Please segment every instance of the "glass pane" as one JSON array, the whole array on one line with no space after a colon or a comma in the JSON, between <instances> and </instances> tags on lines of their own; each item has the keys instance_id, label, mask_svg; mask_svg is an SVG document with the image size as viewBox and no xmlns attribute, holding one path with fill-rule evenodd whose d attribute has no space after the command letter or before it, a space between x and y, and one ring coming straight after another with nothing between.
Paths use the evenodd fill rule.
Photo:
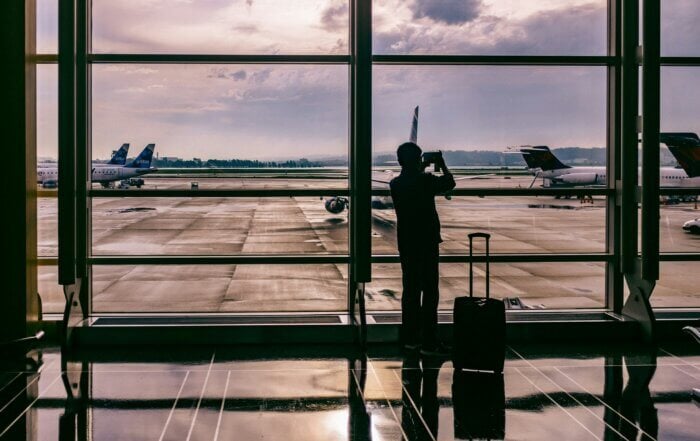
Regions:
<instances>
[{"instance_id":1,"label":"glass pane","mask_svg":"<svg viewBox=\"0 0 700 441\"><path fill-rule=\"evenodd\" d=\"M58 88L56 65L37 65L37 182L39 193L37 203L38 255L42 257L50 257L57 256L57 192L56 188L58 148L57 110L58 104L57 100Z\"/></svg>"},{"instance_id":2,"label":"glass pane","mask_svg":"<svg viewBox=\"0 0 700 441\"><path fill-rule=\"evenodd\" d=\"M181 265L93 266L93 311L97 313L120 312L293 312L341 311L347 308L347 265L338 264L286 265Z\"/></svg>"},{"instance_id":3,"label":"glass pane","mask_svg":"<svg viewBox=\"0 0 700 441\"><path fill-rule=\"evenodd\" d=\"M37 110L37 158L39 163L48 162L56 162L58 157L58 68L56 64L42 64L36 66L37 80L36 84L37 92L36 102Z\"/></svg>"},{"instance_id":4,"label":"glass pane","mask_svg":"<svg viewBox=\"0 0 700 441\"><path fill-rule=\"evenodd\" d=\"M347 167L348 143L348 66L325 65L321 66L201 65L94 65L93 69L92 116L93 159L97 162L106 162L114 151L126 142L130 144L129 158L137 157L150 144L155 144L151 167L158 167L157 174L152 170L143 178L147 187L151 186L150 178L171 178L179 172L186 187L198 179L215 176L240 177L243 170L262 169L280 172L262 177L285 177L282 187L308 188L309 183L288 178L282 171L289 170L309 172L306 177L347 180L346 171L334 169ZM95 168L92 179L106 186L116 185L127 175L117 175L112 169ZM234 180L223 186L240 187L241 183ZM214 182L204 178L204 186ZM221 180L212 184L221 188Z\"/></svg>"},{"instance_id":5,"label":"glass pane","mask_svg":"<svg viewBox=\"0 0 700 441\"><path fill-rule=\"evenodd\" d=\"M536 310L551 309L586 308L603 308L605 304L605 265L601 263L549 263L500 263L491 265L491 295L495 298L518 297L525 306ZM373 281L367 285L367 309L371 311L382 310L400 310L402 291L401 269L400 264L374 264L372 268ZM440 310L452 311L455 297L468 295L468 265L464 263L441 263L440 268ZM475 295L483 295L485 289L483 264L475 264L475 274L474 285Z\"/></svg>"},{"instance_id":6,"label":"glass pane","mask_svg":"<svg viewBox=\"0 0 700 441\"><path fill-rule=\"evenodd\" d=\"M442 150L448 165L463 178L459 187L505 187L601 185L605 184L606 144L606 68L592 67L411 67L377 66L374 70L374 153L375 171L397 170L396 147L409 138L413 109L419 105L418 143L425 150ZM558 161L543 162L541 153L547 145ZM524 159L523 150L534 159L529 170ZM532 152L532 145L541 150Z\"/></svg>"},{"instance_id":7,"label":"glass pane","mask_svg":"<svg viewBox=\"0 0 700 441\"><path fill-rule=\"evenodd\" d=\"M164 255L301 254L348 254L348 209L335 215L326 209L324 200L315 197L251 198L97 198L93 199L92 248L94 255Z\"/></svg>"},{"instance_id":8,"label":"glass pane","mask_svg":"<svg viewBox=\"0 0 700 441\"><path fill-rule=\"evenodd\" d=\"M700 2L693 0L665 0L661 2L661 52L662 56L696 56L700 55L700 33L697 26L700 19Z\"/></svg>"},{"instance_id":9,"label":"glass pane","mask_svg":"<svg viewBox=\"0 0 700 441\"><path fill-rule=\"evenodd\" d=\"M290 2L270 0L200 0L195 2L185 1L92 0L92 11L93 47L95 52L107 53L196 53L219 54L343 54L348 52L349 18L347 0L305 0Z\"/></svg>"},{"instance_id":10,"label":"glass pane","mask_svg":"<svg viewBox=\"0 0 700 441\"><path fill-rule=\"evenodd\" d=\"M41 191L51 195L51 197L40 197L37 201L37 208L38 218L37 225L38 257L56 257L58 254L58 204L57 191L54 189L50 189Z\"/></svg>"},{"instance_id":11,"label":"glass pane","mask_svg":"<svg viewBox=\"0 0 700 441\"><path fill-rule=\"evenodd\" d=\"M373 5L373 42L374 52L380 54L453 54L504 55L604 55L607 50L607 2L603 0L553 0L530 2L511 0L483 0L443 1L421 0L410 2L398 0L374 0Z\"/></svg>"},{"instance_id":12,"label":"glass pane","mask_svg":"<svg viewBox=\"0 0 700 441\"><path fill-rule=\"evenodd\" d=\"M689 262L661 262L660 269L660 278L656 285L654 292L650 299L652 306L656 308L670 307L691 308L695 308L700 307L700 295L697 285L697 275L700 270L700 261Z\"/></svg>"},{"instance_id":13,"label":"glass pane","mask_svg":"<svg viewBox=\"0 0 700 441\"><path fill-rule=\"evenodd\" d=\"M467 235L472 232L483 231L491 233L491 254L506 253L605 253L605 224L606 202L605 197L594 197L592 202L565 198L557 199L551 196L527 197L454 197L450 200L437 196L436 203L441 224L441 235L444 242L440 246L442 254L465 254L469 252ZM396 229L396 216L390 198L375 197L375 208L372 212L373 219L372 254L397 254ZM483 252L483 243L477 240L475 247L477 253ZM379 209L379 201L386 205Z\"/></svg>"},{"instance_id":14,"label":"glass pane","mask_svg":"<svg viewBox=\"0 0 700 441\"><path fill-rule=\"evenodd\" d=\"M660 183L661 187L691 187L700 188L700 147L689 144L683 140L687 137L696 137L700 130L700 110L694 103L700 101L700 93L695 86L700 80L700 68L694 67L663 67L662 72L661 95L662 99L661 114L661 132L681 132L680 139L668 140L661 144L661 164ZM662 198L667 203L688 202L697 198L692 196L677 196L672 195ZM686 216L691 217L692 210Z\"/></svg>"},{"instance_id":15,"label":"glass pane","mask_svg":"<svg viewBox=\"0 0 700 441\"><path fill-rule=\"evenodd\" d=\"M688 196L678 197L676 201L670 203L667 198L667 203L661 205L660 212L660 248L661 252L677 252L700 253L700 212L697 201L683 201L682 198L692 198Z\"/></svg>"},{"instance_id":16,"label":"glass pane","mask_svg":"<svg viewBox=\"0 0 700 441\"><path fill-rule=\"evenodd\" d=\"M36 51L40 54L58 54L58 0L36 0Z\"/></svg>"},{"instance_id":17,"label":"glass pane","mask_svg":"<svg viewBox=\"0 0 700 441\"><path fill-rule=\"evenodd\" d=\"M54 265L52 266L45 266L41 265L37 267L38 279L38 291L41 298L43 314L63 314L65 306L65 299L62 286L58 284L58 267Z\"/></svg>"}]
</instances>

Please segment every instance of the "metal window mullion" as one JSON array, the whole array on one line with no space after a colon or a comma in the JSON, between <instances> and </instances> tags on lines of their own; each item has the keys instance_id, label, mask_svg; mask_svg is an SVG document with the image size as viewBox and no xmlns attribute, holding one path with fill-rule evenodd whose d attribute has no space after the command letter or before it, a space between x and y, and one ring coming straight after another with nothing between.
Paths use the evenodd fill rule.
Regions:
<instances>
[{"instance_id":1,"label":"metal window mullion","mask_svg":"<svg viewBox=\"0 0 700 441\"><path fill-rule=\"evenodd\" d=\"M235 264L256 265L313 264L347 264L350 260L349 255L340 254L336 255L186 255L176 256L172 255L126 256L122 255L118 256L107 255L101 256L90 256L87 261L91 265L156 265L228 265Z\"/></svg>"},{"instance_id":2,"label":"metal window mullion","mask_svg":"<svg viewBox=\"0 0 700 441\"><path fill-rule=\"evenodd\" d=\"M86 287L91 286L88 276L90 272L86 261L89 254L89 215L87 193L89 184L90 156L88 139L89 133L88 126L89 92L88 66L86 60L86 56L88 49L88 26L87 5L89 0L77 0L76 7L76 127L76 168L76 217L75 221L76 229L76 275L83 280ZM84 318L90 313L91 297L89 289L82 289L80 293Z\"/></svg>"},{"instance_id":3,"label":"metal window mullion","mask_svg":"<svg viewBox=\"0 0 700 441\"><path fill-rule=\"evenodd\" d=\"M579 66L603 66L616 64L617 60L615 56L532 56L486 55L374 55L372 58L373 64L380 65L495 65L526 65Z\"/></svg>"},{"instance_id":4,"label":"metal window mullion","mask_svg":"<svg viewBox=\"0 0 700 441\"><path fill-rule=\"evenodd\" d=\"M59 39L58 44L59 52L58 75L58 139L59 143L58 178L58 250L59 260L58 277L60 285L69 285L75 282L76 273L75 269L76 249L75 210L76 209L75 192L75 144L76 136L75 125L76 121L75 106L76 80L76 62L75 33L76 17L75 4L73 0L59 0Z\"/></svg>"},{"instance_id":5,"label":"metal window mullion","mask_svg":"<svg viewBox=\"0 0 700 441\"><path fill-rule=\"evenodd\" d=\"M533 188L529 189L515 188L458 188L450 191L450 196L457 197L463 196L466 197L477 197L526 196L564 196L568 195L575 196L610 196L614 194L614 190L606 188L573 188L569 189L555 188ZM387 189L372 189L372 195L377 196L389 196L391 192Z\"/></svg>"},{"instance_id":6,"label":"metal window mullion","mask_svg":"<svg viewBox=\"0 0 700 441\"><path fill-rule=\"evenodd\" d=\"M154 190L148 189L130 190L88 189L87 196L94 198L114 198L133 197L137 198L152 197L187 197L200 198L204 197L211 198L227 198L250 197L254 198L275 197L312 197L335 196L346 196L350 195L350 190L346 189L239 189L223 190L215 189L189 190L185 189L179 190Z\"/></svg>"},{"instance_id":7,"label":"metal window mullion","mask_svg":"<svg viewBox=\"0 0 700 441\"><path fill-rule=\"evenodd\" d=\"M637 256L638 226L637 191L638 183L638 65L637 58L639 27L638 19L639 13L639 7L638 0L622 0L622 40L621 44L622 56L621 113L621 174L618 195L620 206L620 269L623 274L634 273Z\"/></svg>"},{"instance_id":8,"label":"metal window mullion","mask_svg":"<svg viewBox=\"0 0 700 441\"><path fill-rule=\"evenodd\" d=\"M643 0L643 22L642 115L642 239L641 247L642 261L642 275L645 280L652 281L659 279L659 219L660 215L659 198L660 165L659 150L660 110L660 0Z\"/></svg>"},{"instance_id":9,"label":"metal window mullion","mask_svg":"<svg viewBox=\"0 0 700 441\"><path fill-rule=\"evenodd\" d=\"M660 57L660 64L663 66L679 66L696 67L700 67L700 57Z\"/></svg>"},{"instance_id":10,"label":"metal window mullion","mask_svg":"<svg viewBox=\"0 0 700 441\"><path fill-rule=\"evenodd\" d=\"M354 0L354 15L353 44L354 48L352 69L354 70L353 77L353 140L350 161L350 171L351 209L350 214L351 266L350 273L352 283L363 283L371 281L371 164L372 142L371 130L372 116L372 77L371 0Z\"/></svg>"},{"instance_id":11,"label":"metal window mullion","mask_svg":"<svg viewBox=\"0 0 700 441\"><path fill-rule=\"evenodd\" d=\"M608 262L614 259L613 255L604 253L558 254L517 254L499 253L490 255L490 261L494 263L545 263L543 262L556 263ZM441 263L463 263L471 261L474 262L485 262L485 256L480 254L471 257L467 254L442 254L439 259ZM373 255L371 261L376 264L381 263L399 263L400 259L399 255Z\"/></svg>"},{"instance_id":12,"label":"metal window mullion","mask_svg":"<svg viewBox=\"0 0 700 441\"><path fill-rule=\"evenodd\" d=\"M351 59L351 55L230 55L208 54L96 54L92 53L87 56L88 62L94 64L114 64L118 63L141 64L348 64Z\"/></svg>"},{"instance_id":13,"label":"metal window mullion","mask_svg":"<svg viewBox=\"0 0 700 441\"><path fill-rule=\"evenodd\" d=\"M616 257L607 262L605 276L606 280L605 301L608 309L618 314L622 309L624 298L624 282L620 267L620 221L621 211L619 205L617 190L621 172L621 55L621 0L608 0L608 55L615 57L616 63L608 68L607 83L607 187L611 191L606 201L606 253Z\"/></svg>"}]
</instances>

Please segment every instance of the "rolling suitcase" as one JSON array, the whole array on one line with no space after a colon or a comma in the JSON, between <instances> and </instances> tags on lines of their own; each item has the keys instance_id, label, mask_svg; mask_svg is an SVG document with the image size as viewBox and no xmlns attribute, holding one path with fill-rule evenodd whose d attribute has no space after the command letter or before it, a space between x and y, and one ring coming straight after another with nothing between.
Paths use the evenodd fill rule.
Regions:
<instances>
[{"instance_id":1,"label":"rolling suitcase","mask_svg":"<svg viewBox=\"0 0 700 441\"><path fill-rule=\"evenodd\" d=\"M454 334L453 341L454 352L453 357L454 368L459 370L464 369L502 373L504 362L505 340L505 307L502 301L490 298L489 263L490 258L489 249L490 233L472 233L468 235L470 250L469 277L469 297L457 297L454 304L453 325ZM486 245L486 297L473 297L473 242L474 238L484 238Z\"/></svg>"}]
</instances>

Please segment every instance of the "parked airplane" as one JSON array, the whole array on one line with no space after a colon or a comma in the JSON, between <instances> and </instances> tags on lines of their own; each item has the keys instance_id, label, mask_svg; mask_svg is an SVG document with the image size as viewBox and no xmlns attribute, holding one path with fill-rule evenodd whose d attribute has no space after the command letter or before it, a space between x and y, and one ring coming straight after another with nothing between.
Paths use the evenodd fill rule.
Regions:
<instances>
[{"instance_id":1,"label":"parked airplane","mask_svg":"<svg viewBox=\"0 0 700 441\"><path fill-rule=\"evenodd\" d=\"M125 142L119 149L114 151L109 161L105 163L93 163L93 166L118 165L124 165L126 161L130 144ZM44 162L39 162L37 165L38 168L57 167L57 162L53 161L46 161Z\"/></svg>"},{"instance_id":2,"label":"parked airplane","mask_svg":"<svg viewBox=\"0 0 700 441\"><path fill-rule=\"evenodd\" d=\"M148 144L138 156L128 163L121 165L104 164L100 165L93 164L91 176L92 182L100 183L105 188L109 187L112 182L122 180L126 180L152 172L156 170L151 165L155 144ZM55 166L51 167L45 167L37 169L37 180L45 187L54 187L58 181L58 168Z\"/></svg>"},{"instance_id":3,"label":"parked airplane","mask_svg":"<svg viewBox=\"0 0 700 441\"><path fill-rule=\"evenodd\" d=\"M543 178L545 187L605 186L607 182L607 171L605 166L570 166L562 163L547 146L526 146L518 148L529 168L535 176L532 185L539 178ZM665 187L687 187L700 186L700 179L697 180L684 169L686 168L660 167L660 186ZM687 145L670 147L671 152L681 164L684 162L693 165L693 159L682 155L689 155ZM683 137L673 136L679 134L662 134L661 141L668 144L665 140L672 142L679 139L691 139Z\"/></svg>"},{"instance_id":4,"label":"parked airplane","mask_svg":"<svg viewBox=\"0 0 700 441\"><path fill-rule=\"evenodd\" d=\"M678 162L680 166L688 176L681 186L700 187L700 137L695 133L680 133L666 132L660 134L660 142L666 144L670 151Z\"/></svg>"},{"instance_id":5,"label":"parked airplane","mask_svg":"<svg viewBox=\"0 0 700 441\"><path fill-rule=\"evenodd\" d=\"M343 212L349 203L348 198L336 196L325 201L325 207L328 212L335 214ZM388 186L391 180L396 176L396 172L392 170L386 170L382 171L372 171L372 182ZM372 196L371 201L372 208L377 209L384 209L393 207L393 203L390 196ZM419 106L416 106L413 113L411 128L409 139L410 142L417 143L417 136L419 112ZM476 179L484 179L492 176L491 174L483 175L463 176L455 178L455 180ZM448 200L452 197L448 193L443 196Z\"/></svg>"}]
</instances>

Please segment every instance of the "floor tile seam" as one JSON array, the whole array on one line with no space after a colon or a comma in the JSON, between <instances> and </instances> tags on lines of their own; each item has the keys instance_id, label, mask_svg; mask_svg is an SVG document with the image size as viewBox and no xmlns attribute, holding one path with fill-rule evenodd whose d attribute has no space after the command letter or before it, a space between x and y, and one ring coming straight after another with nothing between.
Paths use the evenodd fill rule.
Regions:
<instances>
[{"instance_id":1,"label":"floor tile seam","mask_svg":"<svg viewBox=\"0 0 700 441\"><path fill-rule=\"evenodd\" d=\"M392 371L394 375L400 383L403 391L408 397L415 412L418 416L423 425L424 430L428 433L430 437L433 441L437 441L431 430L429 428L426 421L424 419L422 413L416 404L413 398L404 385L402 379L398 375L395 370Z\"/></svg>"},{"instance_id":2,"label":"floor tile seam","mask_svg":"<svg viewBox=\"0 0 700 441\"><path fill-rule=\"evenodd\" d=\"M622 419L631 425L636 427L636 423L630 420L624 415L619 412L586 388L570 376L559 369L555 368L556 370L582 389L591 396L599 402L606 408L612 411ZM647 436L649 440L657 440L645 431L639 427L639 429L642 433ZM614 427L613 429L614 431L624 438ZM606 421L606 425L610 426Z\"/></svg>"},{"instance_id":3,"label":"floor tile seam","mask_svg":"<svg viewBox=\"0 0 700 441\"><path fill-rule=\"evenodd\" d=\"M208 370L205 378L195 410L189 429L186 439L186 441L190 441L191 437L197 418L198 414L209 379L211 372L211 368L214 362L214 361L216 355L215 351L212 355Z\"/></svg>"},{"instance_id":4,"label":"floor tile seam","mask_svg":"<svg viewBox=\"0 0 700 441\"><path fill-rule=\"evenodd\" d=\"M700 371L698 374L699 376L695 376L694 374L687 372L681 369L680 367L676 366L669 366L677 370L687 376L694 379L694 380L699 381L700 379Z\"/></svg>"},{"instance_id":5,"label":"floor tile seam","mask_svg":"<svg viewBox=\"0 0 700 441\"><path fill-rule=\"evenodd\" d=\"M171 420L182 392L191 372L187 371L179 390L173 404L160 436L158 441L163 441L169 424Z\"/></svg>"},{"instance_id":6,"label":"floor tile seam","mask_svg":"<svg viewBox=\"0 0 700 441\"><path fill-rule=\"evenodd\" d=\"M0 413L1 413L13 402L19 397L23 394L35 383L39 381L41 376L40 374L36 374L35 378L32 379L26 386L3 405L0 409ZM60 372L56 375L60 378L62 374Z\"/></svg>"},{"instance_id":7,"label":"floor tile seam","mask_svg":"<svg viewBox=\"0 0 700 441\"><path fill-rule=\"evenodd\" d=\"M604 440L593 433L593 432L580 421L576 418L566 409L562 406L555 400L545 391L538 386L531 380L518 368L517 371L521 376L544 395L556 406L565 413L571 418L587 432L591 435L596 439L602 441Z\"/></svg>"},{"instance_id":8,"label":"floor tile seam","mask_svg":"<svg viewBox=\"0 0 700 441\"><path fill-rule=\"evenodd\" d=\"M395 423L397 424L405 440L409 439L394 408L390 401L383 384L378 376L374 367L371 360L368 360L368 367L371 371L377 382L382 392L384 399L388 406L394 418Z\"/></svg>"},{"instance_id":9,"label":"floor tile seam","mask_svg":"<svg viewBox=\"0 0 700 441\"><path fill-rule=\"evenodd\" d=\"M659 349L674 358L679 360L681 362L678 364L686 365L690 366L700 371L700 366L696 366L693 364L688 362L682 358L668 351L661 347L659 347Z\"/></svg>"},{"instance_id":10,"label":"floor tile seam","mask_svg":"<svg viewBox=\"0 0 700 441\"><path fill-rule=\"evenodd\" d=\"M539 375L543 377L552 384L557 387L567 396L578 404L582 408L592 415L596 419L603 423L603 425L608 427L623 439L628 439L614 427L612 426L588 407L570 393L560 384L544 372L539 369L540 368L535 368L535 370ZM594 395L586 391L589 395L593 396ZM652 440L655 438L651 438Z\"/></svg>"},{"instance_id":11,"label":"floor tile seam","mask_svg":"<svg viewBox=\"0 0 700 441\"><path fill-rule=\"evenodd\" d=\"M558 407L573 419L587 431L596 438L601 439L598 437L580 421L575 417L567 410L552 398L548 393L543 390L527 377L520 369L516 367L516 371L535 387L539 390L551 401ZM555 383L550 379L536 366L529 360L527 359L510 345L508 345L507 348L519 357L533 369L546 378L560 389L570 397L574 398L564 390L561 386Z\"/></svg>"},{"instance_id":12,"label":"floor tile seam","mask_svg":"<svg viewBox=\"0 0 700 441\"><path fill-rule=\"evenodd\" d=\"M227 377L226 382L223 393L221 406L219 412L216 429L214 434L213 441L217 441L219 436L221 423L225 406L226 398L230 380L231 371L227 371Z\"/></svg>"},{"instance_id":13,"label":"floor tile seam","mask_svg":"<svg viewBox=\"0 0 700 441\"><path fill-rule=\"evenodd\" d=\"M32 402L11 422L6 426L2 432L0 432L0 438L11 429L10 428L26 414L34 405L38 401L42 394L46 392L49 389L61 378L61 374L58 374L56 378L43 390L45 391L39 391L36 398Z\"/></svg>"}]
</instances>

